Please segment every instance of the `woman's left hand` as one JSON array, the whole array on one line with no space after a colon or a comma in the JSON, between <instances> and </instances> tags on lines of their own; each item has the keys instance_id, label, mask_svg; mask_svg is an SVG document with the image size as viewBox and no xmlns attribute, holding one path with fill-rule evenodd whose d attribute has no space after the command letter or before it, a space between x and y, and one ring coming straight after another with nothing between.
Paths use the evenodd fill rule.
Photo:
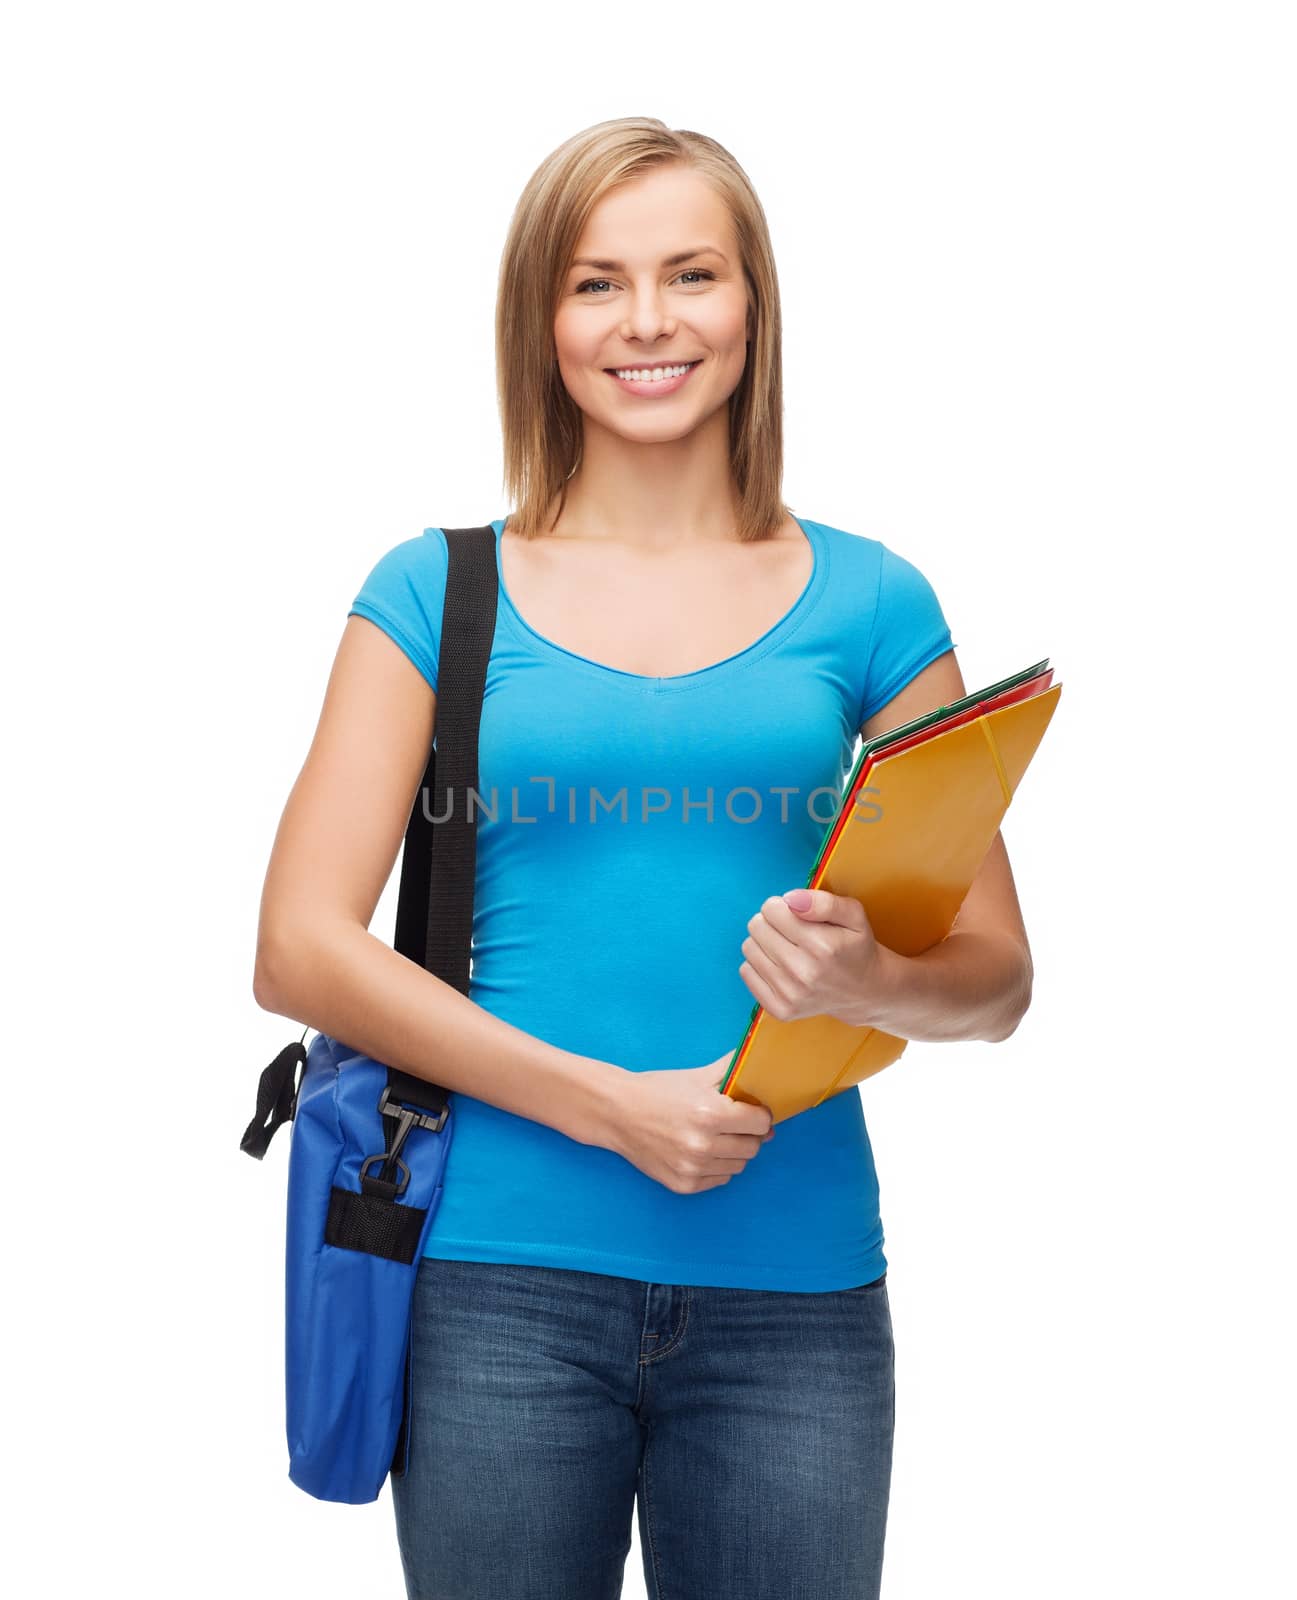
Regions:
<instances>
[{"instance_id":1,"label":"woman's left hand","mask_svg":"<svg viewBox=\"0 0 1297 1600\"><path fill-rule=\"evenodd\" d=\"M866 1026L874 1001L881 1000L893 954L877 943L862 904L853 897L836 895L822 889L800 889L769 897L748 924L749 936L741 946L745 960L738 971L757 1002L780 1022L827 1014L853 1026Z\"/></svg>"}]
</instances>

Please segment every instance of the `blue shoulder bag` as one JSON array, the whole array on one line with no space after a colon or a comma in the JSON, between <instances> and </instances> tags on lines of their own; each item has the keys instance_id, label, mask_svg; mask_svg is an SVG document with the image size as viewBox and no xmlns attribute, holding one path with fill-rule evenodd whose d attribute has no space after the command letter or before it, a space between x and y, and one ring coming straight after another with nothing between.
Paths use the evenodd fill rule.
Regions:
<instances>
[{"instance_id":1,"label":"blue shoulder bag","mask_svg":"<svg viewBox=\"0 0 1297 1600\"><path fill-rule=\"evenodd\" d=\"M286 1415L290 1481L317 1499L355 1504L376 1501L388 1474L407 1468L410 1407L410 1312L415 1279L430 1225L441 1197L454 1124L449 1092L429 1080L390 1069L337 1039L318 1032L307 1050L300 1039L286 1047L260 1074L256 1114L241 1139L241 1149L261 1160L278 1126L291 1121L286 1234ZM478 785L478 731L498 598L494 530L489 527L444 530L450 552L439 655L436 724L433 746L404 836L394 948L468 996L476 856L475 814L468 816L468 796Z\"/></svg>"}]
</instances>

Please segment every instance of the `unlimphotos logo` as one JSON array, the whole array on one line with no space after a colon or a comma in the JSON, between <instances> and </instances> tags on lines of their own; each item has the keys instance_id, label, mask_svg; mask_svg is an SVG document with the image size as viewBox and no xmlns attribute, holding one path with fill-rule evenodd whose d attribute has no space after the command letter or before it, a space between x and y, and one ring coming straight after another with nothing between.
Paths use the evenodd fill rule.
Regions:
<instances>
[{"instance_id":1,"label":"unlimphotos logo","mask_svg":"<svg viewBox=\"0 0 1297 1600\"><path fill-rule=\"evenodd\" d=\"M639 786L637 805L632 805L627 785L606 796L595 785L588 788L583 799L575 786L560 787L553 777L530 777L527 782L542 786L543 794L530 796L523 811L518 785L510 786L510 807L503 817L498 787L492 786L488 796L472 786L458 796L448 790L438 791L436 802L425 786L421 794L424 819L435 824L455 818L527 824L539 822L543 815L573 823L648 822L657 818L678 818L683 824L711 824L718 820L717 792L709 785L699 797L683 786L678 799L670 789L658 786ZM720 802L720 817L741 826L761 820L767 804L761 790L748 785L727 790ZM839 787L821 786L807 791L802 803L810 820L824 826L837 818L843 799ZM785 825L793 818L799 786L773 786L765 793L778 800L778 821ZM877 822L883 815L881 804L865 797L880 792L866 785L857 793L854 804L863 821Z\"/></svg>"}]
</instances>

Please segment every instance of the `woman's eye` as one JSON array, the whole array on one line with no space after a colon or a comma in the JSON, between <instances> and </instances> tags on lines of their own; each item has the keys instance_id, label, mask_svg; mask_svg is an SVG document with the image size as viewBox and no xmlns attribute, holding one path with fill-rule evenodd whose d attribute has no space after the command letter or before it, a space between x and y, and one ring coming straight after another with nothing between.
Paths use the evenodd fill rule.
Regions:
<instances>
[{"instance_id":1,"label":"woman's eye","mask_svg":"<svg viewBox=\"0 0 1297 1600\"><path fill-rule=\"evenodd\" d=\"M705 269L687 269L678 276L682 278L690 277L711 280L715 275ZM595 286L608 284L610 280L597 279L599 280L585 280L580 284L575 292L579 294L585 292Z\"/></svg>"}]
</instances>

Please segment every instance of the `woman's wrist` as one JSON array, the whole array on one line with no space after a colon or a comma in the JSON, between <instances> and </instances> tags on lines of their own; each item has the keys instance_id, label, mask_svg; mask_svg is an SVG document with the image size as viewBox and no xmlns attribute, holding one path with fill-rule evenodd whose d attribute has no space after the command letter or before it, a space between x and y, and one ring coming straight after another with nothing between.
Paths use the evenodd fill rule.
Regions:
<instances>
[{"instance_id":1,"label":"woman's wrist","mask_svg":"<svg viewBox=\"0 0 1297 1600\"><path fill-rule=\"evenodd\" d=\"M563 1099L561 1130L579 1143L605 1148L621 1154L620 1128L626 1105L627 1080L634 1076L630 1071L606 1060L565 1052L566 1065L558 1071Z\"/></svg>"}]
</instances>

